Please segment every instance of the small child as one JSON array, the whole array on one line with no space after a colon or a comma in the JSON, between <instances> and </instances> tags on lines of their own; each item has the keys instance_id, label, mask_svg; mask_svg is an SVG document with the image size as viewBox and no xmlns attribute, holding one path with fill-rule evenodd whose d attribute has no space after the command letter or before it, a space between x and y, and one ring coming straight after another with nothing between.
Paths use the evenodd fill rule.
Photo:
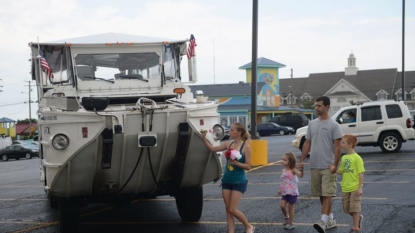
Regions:
<instances>
[{"instance_id":1,"label":"small child","mask_svg":"<svg viewBox=\"0 0 415 233\"><path fill-rule=\"evenodd\" d=\"M353 227L350 231L350 233L361 233L362 223L363 219L363 215L360 214L361 210L361 201L363 181L365 169L364 168L364 164L362 159L354 150L357 143L357 138L353 135L349 135L347 134L342 137L341 144L341 148L347 153L342 156L337 174L342 175L342 180L341 184L343 197L342 196L343 204L343 208L344 212L350 214L353 219Z\"/></svg>"},{"instance_id":2,"label":"small child","mask_svg":"<svg viewBox=\"0 0 415 233\"><path fill-rule=\"evenodd\" d=\"M282 164L286 168L282 170L280 178L280 187L277 195L281 195L281 201L280 205L282 212L284 216L284 220L283 225L285 229L294 229L295 225L293 224L294 218L294 205L296 204L299 193L298 188L298 180L297 176L301 178L304 174L303 169L299 170L296 167L296 160L295 156L292 152L288 152L283 155ZM287 211L286 207L289 202L289 214Z\"/></svg>"}]
</instances>

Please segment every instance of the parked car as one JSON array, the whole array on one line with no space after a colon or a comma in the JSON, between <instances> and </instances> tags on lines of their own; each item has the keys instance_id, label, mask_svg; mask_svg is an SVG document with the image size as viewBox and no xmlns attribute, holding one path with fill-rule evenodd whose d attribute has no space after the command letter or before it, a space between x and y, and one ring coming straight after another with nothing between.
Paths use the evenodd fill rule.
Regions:
<instances>
[{"instance_id":1,"label":"parked car","mask_svg":"<svg viewBox=\"0 0 415 233\"><path fill-rule=\"evenodd\" d=\"M33 156L39 157L39 155L38 148L25 144L19 145L15 144L10 146L9 146L0 151L0 156L3 161L7 161L10 159L14 159L18 160L21 158L31 159Z\"/></svg>"},{"instance_id":2,"label":"parked car","mask_svg":"<svg viewBox=\"0 0 415 233\"><path fill-rule=\"evenodd\" d=\"M294 134L295 132L293 128L288 126L282 126L278 124L272 122L269 122L265 123L261 123L257 125L257 131L260 136L264 136L274 134L284 135L287 134Z\"/></svg>"},{"instance_id":3,"label":"parked car","mask_svg":"<svg viewBox=\"0 0 415 233\"><path fill-rule=\"evenodd\" d=\"M39 147L40 143L39 141L27 141L27 144L33 145L34 146Z\"/></svg>"},{"instance_id":4,"label":"parked car","mask_svg":"<svg viewBox=\"0 0 415 233\"><path fill-rule=\"evenodd\" d=\"M379 146L383 152L390 153L394 153L400 150L403 142L415 139L415 132L409 110L405 103L401 101L387 100L385 101L379 101L367 102L357 105L348 106L342 108L333 115L332 119L339 123L343 134L350 134L355 135L358 139L357 146ZM305 141L305 135L307 130L307 126L302 128L298 129L294 139L291 144L301 150ZM349 117L351 111L356 117L354 122Z\"/></svg>"},{"instance_id":5,"label":"parked car","mask_svg":"<svg viewBox=\"0 0 415 233\"><path fill-rule=\"evenodd\" d=\"M297 114L295 115L286 115L276 116L270 119L270 122L272 122L276 123L280 125L288 126L294 128L295 131L299 128L303 127L308 125L309 121L309 119L303 114Z\"/></svg>"},{"instance_id":6,"label":"parked car","mask_svg":"<svg viewBox=\"0 0 415 233\"><path fill-rule=\"evenodd\" d=\"M13 140L12 143L14 145L20 145L25 144L28 142L24 140Z\"/></svg>"}]
</instances>

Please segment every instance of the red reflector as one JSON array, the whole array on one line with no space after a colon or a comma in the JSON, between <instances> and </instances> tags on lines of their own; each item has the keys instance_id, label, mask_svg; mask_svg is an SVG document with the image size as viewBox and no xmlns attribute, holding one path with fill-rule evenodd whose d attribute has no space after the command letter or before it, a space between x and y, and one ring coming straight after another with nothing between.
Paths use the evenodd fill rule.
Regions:
<instances>
[{"instance_id":1,"label":"red reflector","mask_svg":"<svg viewBox=\"0 0 415 233\"><path fill-rule=\"evenodd\" d=\"M82 132L83 138L87 138L88 136L88 127L82 127Z\"/></svg>"}]
</instances>

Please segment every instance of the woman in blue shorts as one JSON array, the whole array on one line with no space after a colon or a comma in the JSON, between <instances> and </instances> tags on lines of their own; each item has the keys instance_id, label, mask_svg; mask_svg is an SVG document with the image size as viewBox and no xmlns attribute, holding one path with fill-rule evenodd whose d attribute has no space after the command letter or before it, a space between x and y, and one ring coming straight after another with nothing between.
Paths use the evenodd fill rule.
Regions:
<instances>
[{"instance_id":1,"label":"woman in blue shorts","mask_svg":"<svg viewBox=\"0 0 415 233\"><path fill-rule=\"evenodd\" d=\"M231 150L239 151L241 156L239 159L228 158L226 163L225 170L222 179L222 195L225 203L227 219L228 233L235 233L235 217L245 226L246 233L254 233L255 227L249 223L244 214L238 209L238 205L243 194L247 188L247 180L245 170L249 170L251 167L251 156L250 135L243 124L237 122L232 124L229 131L229 135L232 140L225 141L225 142L218 146L214 147L209 143L205 137L207 132L202 133L202 137L205 145L212 152L223 151L227 150L227 154Z\"/></svg>"}]
</instances>

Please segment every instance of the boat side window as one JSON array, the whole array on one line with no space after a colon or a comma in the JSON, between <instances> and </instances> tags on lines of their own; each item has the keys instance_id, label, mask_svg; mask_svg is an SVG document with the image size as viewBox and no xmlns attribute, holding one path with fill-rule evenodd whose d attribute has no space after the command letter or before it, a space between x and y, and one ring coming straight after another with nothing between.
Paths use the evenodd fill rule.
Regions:
<instances>
[{"instance_id":1,"label":"boat side window","mask_svg":"<svg viewBox=\"0 0 415 233\"><path fill-rule=\"evenodd\" d=\"M166 46L164 47L163 60L163 65L164 71L163 69L164 75L164 76L167 80L176 78L176 67L174 61L173 52L171 48L171 46Z\"/></svg>"},{"instance_id":2,"label":"boat side window","mask_svg":"<svg viewBox=\"0 0 415 233\"><path fill-rule=\"evenodd\" d=\"M62 46L42 46L40 49L43 56L44 60L41 66L40 79L42 82L43 86L60 85L73 85L71 77L71 72L68 72L67 67L71 67L69 66L67 57L68 57L69 48ZM46 72L48 66L52 72L49 74Z\"/></svg>"}]
</instances>

